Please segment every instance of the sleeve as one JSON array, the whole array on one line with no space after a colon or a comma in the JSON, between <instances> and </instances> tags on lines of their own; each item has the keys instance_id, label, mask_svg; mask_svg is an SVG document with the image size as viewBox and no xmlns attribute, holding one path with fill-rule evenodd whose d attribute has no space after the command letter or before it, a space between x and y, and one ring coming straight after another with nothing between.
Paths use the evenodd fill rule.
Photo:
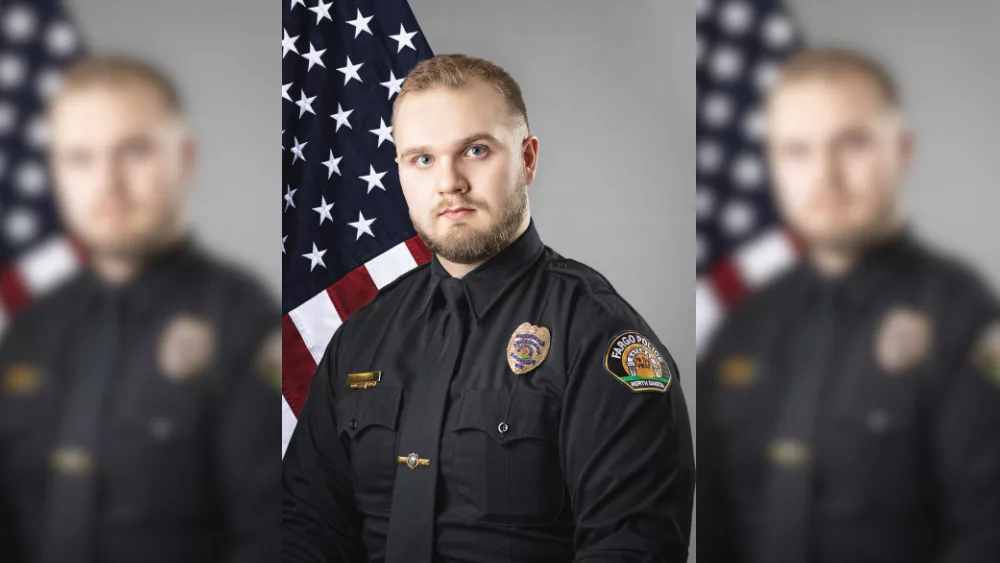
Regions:
<instances>
[{"instance_id":1,"label":"sleeve","mask_svg":"<svg viewBox=\"0 0 1000 563\"><path fill-rule=\"evenodd\" d=\"M212 414L214 418L212 464L217 495L224 507L227 534L222 560L228 563L256 563L273 562L279 557L281 540L278 516L280 471L280 344L275 368L274 338L279 336L275 320L279 318L277 307L268 299L266 303L258 302L251 306L245 306L229 337L236 341L228 351L234 358L217 391Z\"/></svg>"},{"instance_id":2,"label":"sleeve","mask_svg":"<svg viewBox=\"0 0 1000 563\"><path fill-rule=\"evenodd\" d=\"M309 393L284 457L282 479L282 560L286 563L350 563L367 561L366 551L360 537L361 518L355 503L348 447L340 439L336 421L334 383L336 379L336 357L341 331L337 330L310 384Z\"/></svg>"},{"instance_id":3,"label":"sleeve","mask_svg":"<svg viewBox=\"0 0 1000 563\"><path fill-rule=\"evenodd\" d=\"M682 562L687 561L695 478L693 449L689 418L674 361L638 315L613 313L586 320L588 334L581 339L570 363L560 431L564 471L576 521L576 563ZM622 362L631 353L642 377L630 375ZM669 383L662 389L656 387L666 379Z\"/></svg>"},{"instance_id":4,"label":"sleeve","mask_svg":"<svg viewBox=\"0 0 1000 563\"><path fill-rule=\"evenodd\" d=\"M5 469L2 465L2 460L8 459L8 447L4 440L0 437L0 561L8 561L15 563L23 561L20 552L17 534L17 524L12 501L8 498L9 491L13 489L13 483L3 481L8 479ZM9 352L12 348L9 329L5 335L0 328L0 377L3 377L11 360ZM0 412L0 425L5 419L4 413ZM0 409L4 408L2 397L0 395ZM0 431L0 436L4 433Z\"/></svg>"},{"instance_id":5,"label":"sleeve","mask_svg":"<svg viewBox=\"0 0 1000 563\"><path fill-rule=\"evenodd\" d=\"M980 330L974 345L964 347L973 351L960 357L955 370L948 374L948 379L938 391L939 395L930 399L938 404L932 423L932 447L942 498L946 544L940 563L983 563L995 560L1000 550L1000 315Z\"/></svg>"}]
</instances>

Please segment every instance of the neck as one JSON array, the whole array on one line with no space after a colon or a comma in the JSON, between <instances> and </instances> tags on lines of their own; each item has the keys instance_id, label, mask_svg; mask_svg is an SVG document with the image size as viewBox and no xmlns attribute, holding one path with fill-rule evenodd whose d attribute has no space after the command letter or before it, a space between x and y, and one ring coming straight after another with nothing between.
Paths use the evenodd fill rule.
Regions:
<instances>
[{"instance_id":1,"label":"neck","mask_svg":"<svg viewBox=\"0 0 1000 563\"><path fill-rule=\"evenodd\" d=\"M183 233L179 233L155 245L137 252L107 252L93 251L90 260L91 268L98 279L111 286L118 286L126 284L138 278L154 258L181 245L184 237Z\"/></svg>"},{"instance_id":2,"label":"neck","mask_svg":"<svg viewBox=\"0 0 1000 563\"><path fill-rule=\"evenodd\" d=\"M454 278L461 279L482 265L490 260L492 256L488 258L472 263L465 264L453 262L438 255L437 257L443 268ZM515 233L508 242L505 248L518 239L525 233L530 224L530 215L525 213L525 217Z\"/></svg>"},{"instance_id":3,"label":"neck","mask_svg":"<svg viewBox=\"0 0 1000 563\"><path fill-rule=\"evenodd\" d=\"M903 229L903 222L893 222L891 227L876 235L868 237L862 242L855 244L830 244L826 245L820 244L812 245L807 252L807 258L822 276L833 279L841 277L853 270L866 254L901 233Z\"/></svg>"}]
</instances>

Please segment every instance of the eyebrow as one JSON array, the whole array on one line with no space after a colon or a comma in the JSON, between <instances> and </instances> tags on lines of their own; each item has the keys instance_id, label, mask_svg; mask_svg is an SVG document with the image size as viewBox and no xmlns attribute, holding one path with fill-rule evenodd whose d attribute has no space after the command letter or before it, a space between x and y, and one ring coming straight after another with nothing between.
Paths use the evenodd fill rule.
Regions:
<instances>
[{"instance_id":1,"label":"eyebrow","mask_svg":"<svg viewBox=\"0 0 1000 563\"><path fill-rule=\"evenodd\" d=\"M503 144L494 136L486 132L478 132L467 136L452 144L459 147L471 144L477 141L489 141L498 144ZM405 158L414 154L421 154L431 152L431 147L425 145L423 146L411 147L401 152L399 158Z\"/></svg>"}]
</instances>

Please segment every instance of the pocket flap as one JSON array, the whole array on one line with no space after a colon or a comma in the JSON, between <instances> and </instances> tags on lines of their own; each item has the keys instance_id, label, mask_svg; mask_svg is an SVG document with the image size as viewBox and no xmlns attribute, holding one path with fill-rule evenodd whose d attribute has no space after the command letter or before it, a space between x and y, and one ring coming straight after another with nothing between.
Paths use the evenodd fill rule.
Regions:
<instances>
[{"instance_id":1,"label":"pocket flap","mask_svg":"<svg viewBox=\"0 0 1000 563\"><path fill-rule=\"evenodd\" d=\"M454 427L455 431L475 429L487 433L499 442L506 442L530 438L542 440L557 448L559 444L558 434L559 430L560 402L555 398L547 395L531 393L513 393L471 390L463 390L457 405L458 413ZM506 409L510 403L509 415ZM502 428L502 423L507 425Z\"/></svg>"},{"instance_id":2,"label":"pocket flap","mask_svg":"<svg viewBox=\"0 0 1000 563\"><path fill-rule=\"evenodd\" d=\"M366 429L372 426L381 426L392 430L396 430L401 398L401 389L389 387L376 386L368 389L352 390L340 403L336 413L338 429L353 438Z\"/></svg>"}]
</instances>

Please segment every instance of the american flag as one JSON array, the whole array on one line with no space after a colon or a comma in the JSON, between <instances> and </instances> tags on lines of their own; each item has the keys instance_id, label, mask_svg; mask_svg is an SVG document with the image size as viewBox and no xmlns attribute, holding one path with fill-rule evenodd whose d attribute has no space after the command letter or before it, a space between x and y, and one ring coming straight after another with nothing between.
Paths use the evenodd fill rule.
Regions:
<instances>
[{"instance_id":1,"label":"american flag","mask_svg":"<svg viewBox=\"0 0 1000 563\"><path fill-rule=\"evenodd\" d=\"M771 200L762 149L764 122L760 107L762 96L777 78L780 65L800 44L792 18L780 2L775 0L699 0L696 13L697 47L697 112L696 123L697 145L697 245L696 334L697 350L701 352L728 310L752 291L771 280L795 262L798 254L797 245L779 223Z\"/></svg>"},{"instance_id":2,"label":"american flag","mask_svg":"<svg viewBox=\"0 0 1000 563\"><path fill-rule=\"evenodd\" d=\"M15 313L26 305L73 274L80 265L81 255L64 235L54 209L46 165L47 132L43 113L45 101L58 89L61 74L72 61L82 54L81 40L64 9L54 0L0 1L0 335Z\"/></svg>"},{"instance_id":3,"label":"american flag","mask_svg":"<svg viewBox=\"0 0 1000 563\"><path fill-rule=\"evenodd\" d=\"M406 0L283 0L282 74L283 124L282 138L283 368L283 452L317 366L336 328L396 277L429 260L430 254L415 234L398 180L391 120L392 102L408 73L422 60L433 56Z\"/></svg>"}]
</instances>

